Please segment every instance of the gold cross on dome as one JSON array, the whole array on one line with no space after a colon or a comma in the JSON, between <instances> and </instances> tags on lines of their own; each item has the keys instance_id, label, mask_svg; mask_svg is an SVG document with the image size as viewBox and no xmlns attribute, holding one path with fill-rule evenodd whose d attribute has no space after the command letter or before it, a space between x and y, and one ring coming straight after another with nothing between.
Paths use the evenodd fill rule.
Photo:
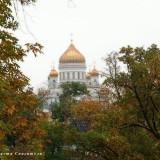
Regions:
<instances>
[{"instance_id":1,"label":"gold cross on dome","mask_svg":"<svg viewBox=\"0 0 160 160\"><path fill-rule=\"evenodd\" d=\"M73 33L70 34L71 38L71 44L73 41Z\"/></svg>"}]
</instances>

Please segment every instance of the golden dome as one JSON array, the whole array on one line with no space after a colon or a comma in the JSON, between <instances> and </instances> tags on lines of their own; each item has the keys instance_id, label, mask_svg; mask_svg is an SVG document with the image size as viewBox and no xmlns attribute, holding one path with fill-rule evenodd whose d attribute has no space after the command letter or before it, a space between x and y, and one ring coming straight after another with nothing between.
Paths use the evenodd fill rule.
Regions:
<instances>
[{"instance_id":1,"label":"golden dome","mask_svg":"<svg viewBox=\"0 0 160 160\"><path fill-rule=\"evenodd\" d=\"M90 79L91 77L91 73L89 72L86 76L87 79Z\"/></svg>"},{"instance_id":2,"label":"golden dome","mask_svg":"<svg viewBox=\"0 0 160 160\"><path fill-rule=\"evenodd\" d=\"M98 76L99 74L100 73L96 70L95 66L91 73L91 76Z\"/></svg>"},{"instance_id":3,"label":"golden dome","mask_svg":"<svg viewBox=\"0 0 160 160\"><path fill-rule=\"evenodd\" d=\"M52 69L49 75L49 77L54 77L58 76L58 72L54 69Z\"/></svg>"},{"instance_id":4,"label":"golden dome","mask_svg":"<svg viewBox=\"0 0 160 160\"><path fill-rule=\"evenodd\" d=\"M72 42L69 47L62 55L59 60L59 63L85 63L85 57L77 50L73 44Z\"/></svg>"}]
</instances>

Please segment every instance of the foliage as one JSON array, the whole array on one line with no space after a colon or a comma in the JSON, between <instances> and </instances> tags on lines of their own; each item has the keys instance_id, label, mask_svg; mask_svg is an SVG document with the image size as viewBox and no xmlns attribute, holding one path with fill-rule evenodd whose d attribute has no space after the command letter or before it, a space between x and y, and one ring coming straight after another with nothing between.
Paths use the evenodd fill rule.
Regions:
<instances>
[{"instance_id":1,"label":"foliage","mask_svg":"<svg viewBox=\"0 0 160 160\"><path fill-rule=\"evenodd\" d=\"M44 139L45 137L44 142L44 148L45 156L45 160L52 160L52 159L56 160L65 159L65 157L63 153L63 147L64 143L63 139L64 129L64 125L63 127L62 123L53 123L55 124L51 123L53 122L43 121L41 124L44 130L46 130L46 133Z\"/></svg>"},{"instance_id":2,"label":"foliage","mask_svg":"<svg viewBox=\"0 0 160 160\"><path fill-rule=\"evenodd\" d=\"M81 122L80 126L84 124L89 121L89 125L87 126L87 130L83 132L79 132L79 126L74 125L74 128L69 128L68 126L68 133L66 130L65 139L68 144L68 145L73 146L74 144L75 150L68 148L68 152L69 152L73 153L71 155L77 156L77 158L84 159L122 159L122 156L125 160L128 156L130 150L130 146L127 142L126 138L118 132L120 131L116 129L118 125L119 126L121 122L121 110L113 108L111 105L105 105L98 102L100 101L83 100L78 104L76 104L73 108L72 106L72 111L73 119Z\"/></svg>"},{"instance_id":3,"label":"foliage","mask_svg":"<svg viewBox=\"0 0 160 160\"><path fill-rule=\"evenodd\" d=\"M15 20L13 16L12 10L13 4L16 1L11 2L10 0L4 0L0 2L0 52L1 50L0 59L0 136L0 151L5 153L7 149L11 152L24 152L24 148L26 148L28 152L42 152L43 145L42 144L42 137L45 132L39 125L41 117L35 114L35 110L39 104L36 97L33 93L29 86L29 80L20 70L18 63L19 61L23 61L23 59L29 52L33 52L36 56L37 52L41 53L42 46L38 43L32 44L26 44L24 48L19 45L19 40L14 36L12 32L18 29L18 24ZM29 1L20 1L22 5L27 5L34 1L27 0ZM17 157L13 155L7 159L17 159ZM30 159L31 157L27 155L26 159ZM2 159L7 158L7 157L1 156ZM19 156L19 159L24 158L24 157ZM39 157L35 157L35 160L40 158Z\"/></svg>"},{"instance_id":4,"label":"foliage","mask_svg":"<svg viewBox=\"0 0 160 160\"><path fill-rule=\"evenodd\" d=\"M159 119L159 98L160 94L159 89L159 78L160 70L159 66L160 62L160 51L158 47L153 44L148 49L140 48L124 47L120 50L120 53L116 53L116 55L110 54L105 60L106 64L109 64L107 72L108 76L104 82L104 85L110 89L115 95L112 102L117 105L122 109L123 113L123 118L121 126L119 126L121 133L127 138L131 145L131 149L133 157L137 155L139 159L158 159L159 151L160 130ZM117 65L114 64L121 64L121 67ZM109 67L112 66L111 69Z\"/></svg>"},{"instance_id":5,"label":"foliage","mask_svg":"<svg viewBox=\"0 0 160 160\"><path fill-rule=\"evenodd\" d=\"M64 103L69 99L75 99L76 97L84 95L88 93L87 89L85 84L83 84L76 82L65 82L67 83L63 83L61 86L62 90L62 94L60 96L60 100L61 104L62 102Z\"/></svg>"},{"instance_id":6,"label":"foliage","mask_svg":"<svg viewBox=\"0 0 160 160\"><path fill-rule=\"evenodd\" d=\"M122 103L129 104L124 107L127 107L129 112L132 112L132 115L134 115L134 119L130 121L130 124L126 124L126 125L138 127L143 128L149 132L153 136L158 140L160 140L160 127L159 120L160 111L159 113L160 107L159 109L160 104L159 102L160 94L159 89L160 79L159 74L160 76L160 52L159 47L158 49L156 45L153 45L145 51L143 48L138 48L134 49L130 48L132 47L122 48L120 52L123 55L119 58L127 67L127 73L120 73L119 80L119 85L123 87L124 91L124 97ZM132 98L132 101L128 100ZM133 108L134 105L134 110Z\"/></svg>"},{"instance_id":7,"label":"foliage","mask_svg":"<svg viewBox=\"0 0 160 160\"><path fill-rule=\"evenodd\" d=\"M53 118L63 122L69 118L71 118L70 111L72 105L79 102L80 98L88 94L88 92L85 84L81 84L77 82L68 82L61 85L62 91L62 92L59 96L59 103L54 103L52 107L51 105Z\"/></svg>"}]
</instances>

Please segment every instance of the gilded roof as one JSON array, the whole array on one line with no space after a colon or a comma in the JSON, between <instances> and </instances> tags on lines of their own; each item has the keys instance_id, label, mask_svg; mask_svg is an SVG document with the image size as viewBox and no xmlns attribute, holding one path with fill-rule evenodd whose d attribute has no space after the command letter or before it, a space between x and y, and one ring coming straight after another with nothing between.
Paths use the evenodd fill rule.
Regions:
<instances>
[{"instance_id":1,"label":"gilded roof","mask_svg":"<svg viewBox=\"0 0 160 160\"><path fill-rule=\"evenodd\" d=\"M86 76L87 79L90 79L91 77L91 73L89 72Z\"/></svg>"},{"instance_id":2,"label":"gilded roof","mask_svg":"<svg viewBox=\"0 0 160 160\"><path fill-rule=\"evenodd\" d=\"M69 47L61 56L59 60L59 63L85 63L85 57L77 50L73 44L72 42Z\"/></svg>"},{"instance_id":3,"label":"gilded roof","mask_svg":"<svg viewBox=\"0 0 160 160\"><path fill-rule=\"evenodd\" d=\"M54 69L52 69L49 75L49 77L54 77L58 76L58 72Z\"/></svg>"},{"instance_id":4,"label":"gilded roof","mask_svg":"<svg viewBox=\"0 0 160 160\"><path fill-rule=\"evenodd\" d=\"M91 73L91 76L98 76L99 74L99 73L95 67L94 68Z\"/></svg>"}]
</instances>

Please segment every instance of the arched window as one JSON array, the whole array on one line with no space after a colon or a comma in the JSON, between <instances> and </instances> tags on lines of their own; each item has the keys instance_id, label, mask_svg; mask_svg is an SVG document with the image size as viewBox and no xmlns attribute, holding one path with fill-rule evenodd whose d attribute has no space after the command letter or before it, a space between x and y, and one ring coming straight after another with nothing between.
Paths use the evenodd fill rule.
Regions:
<instances>
[{"instance_id":1,"label":"arched window","mask_svg":"<svg viewBox=\"0 0 160 160\"><path fill-rule=\"evenodd\" d=\"M70 75L68 71L67 75L67 79L70 79Z\"/></svg>"},{"instance_id":2,"label":"arched window","mask_svg":"<svg viewBox=\"0 0 160 160\"><path fill-rule=\"evenodd\" d=\"M56 81L54 79L53 81L53 86L57 85L56 84Z\"/></svg>"}]
</instances>

